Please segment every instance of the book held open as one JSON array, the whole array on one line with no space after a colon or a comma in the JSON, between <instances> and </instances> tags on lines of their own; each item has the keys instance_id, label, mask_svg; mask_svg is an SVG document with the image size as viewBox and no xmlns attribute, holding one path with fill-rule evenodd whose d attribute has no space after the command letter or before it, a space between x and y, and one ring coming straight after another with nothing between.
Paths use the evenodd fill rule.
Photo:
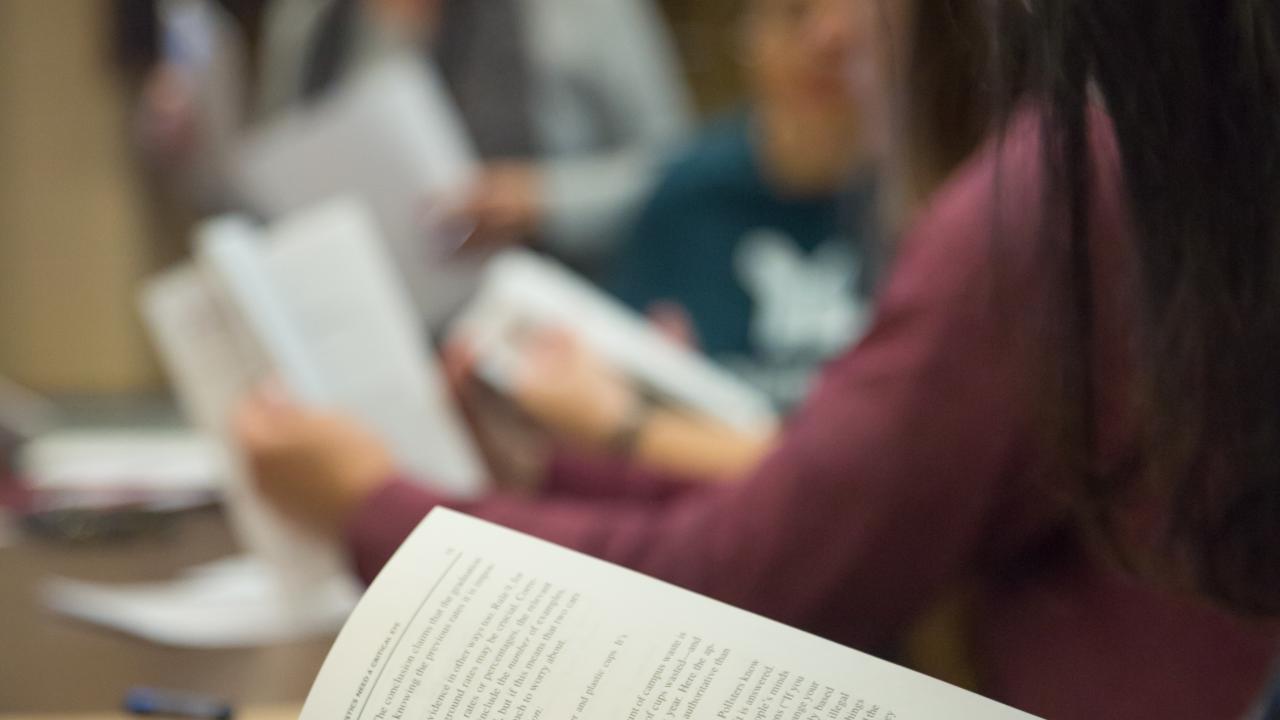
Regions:
<instances>
[{"instance_id":1,"label":"book held open","mask_svg":"<svg viewBox=\"0 0 1280 720\"><path fill-rule=\"evenodd\" d=\"M150 329L190 419L225 448L230 476L226 495L232 521L245 545L301 584L347 572L339 550L291 527L255 491L228 435L231 410L255 384L277 377L296 401L308 406L341 412L360 422L381 439L408 475L452 496L475 495L481 488L486 474L452 401L415 311L383 248L377 228L358 202L338 200L312 208L264 230L232 217L211 221L201 229L196 264L170 272L150 284L143 295L143 308Z\"/></svg>"},{"instance_id":2,"label":"book held open","mask_svg":"<svg viewBox=\"0 0 1280 720\"><path fill-rule=\"evenodd\" d=\"M437 508L421 523L376 579L341 632L313 686L301 720L654 720L661 717L688 720L959 720L1028 718L1032 716L903 668L639 574L455 512Z\"/></svg>"}]
</instances>

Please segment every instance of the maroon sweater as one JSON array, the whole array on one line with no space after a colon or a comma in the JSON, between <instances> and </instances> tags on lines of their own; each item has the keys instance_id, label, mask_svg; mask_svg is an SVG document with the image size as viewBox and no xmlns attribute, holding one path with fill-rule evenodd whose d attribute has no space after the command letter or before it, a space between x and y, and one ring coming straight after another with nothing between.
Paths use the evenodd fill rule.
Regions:
<instances>
[{"instance_id":1,"label":"maroon sweater","mask_svg":"<svg viewBox=\"0 0 1280 720\"><path fill-rule=\"evenodd\" d=\"M530 499L496 493L469 503L446 500L417 485L391 480L361 508L348 533L360 574L370 579L429 509L440 503L619 564L852 646L874 649L892 640L941 594L962 585L977 589L979 605L973 636L983 693L1048 719L1157 718L1168 720L1239 717L1260 692L1266 669L1277 648L1275 628L1239 621L1194 598L1153 587L1123 574L1091 551L1037 468L1047 462L1037 451L1034 334L1047 308L1045 255L1037 251L1040 165L1036 125L1028 119L972 161L941 191L906 238L870 335L827 368L808 401L788 423L776 450L741 482L710 486L649 474L616 461L561 458L550 467L544 496ZM1097 283L1099 409L1104 454L1118 452L1128 435L1120 403L1126 381L1123 337L1133 313L1125 297L1125 259L1130 237L1114 141L1102 132L1092 142L1096 171L1091 222ZM1000 200L1001 233L993 232L996 197Z\"/></svg>"}]
</instances>

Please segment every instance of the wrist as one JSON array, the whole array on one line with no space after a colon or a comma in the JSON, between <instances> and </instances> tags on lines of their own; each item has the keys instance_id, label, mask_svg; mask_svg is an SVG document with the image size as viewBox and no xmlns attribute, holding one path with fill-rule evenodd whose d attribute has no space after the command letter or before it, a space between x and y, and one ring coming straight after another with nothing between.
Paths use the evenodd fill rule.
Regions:
<instances>
[{"instance_id":1,"label":"wrist","mask_svg":"<svg viewBox=\"0 0 1280 720\"><path fill-rule=\"evenodd\" d=\"M339 528L348 524L352 518L358 515L361 511L380 490L392 483L396 476L393 466L387 465L376 470L370 468L358 473L349 474L338 486L330 513L330 525Z\"/></svg>"},{"instance_id":2,"label":"wrist","mask_svg":"<svg viewBox=\"0 0 1280 720\"><path fill-rule=\"evenodd\" d=\"M608 450L617 455L626 456L632 455L640 445L644 433L656 409L656 403L643 392L634 392L626 409L619 418L606 438L605 443Z\"/></svg>"}]
</instances>

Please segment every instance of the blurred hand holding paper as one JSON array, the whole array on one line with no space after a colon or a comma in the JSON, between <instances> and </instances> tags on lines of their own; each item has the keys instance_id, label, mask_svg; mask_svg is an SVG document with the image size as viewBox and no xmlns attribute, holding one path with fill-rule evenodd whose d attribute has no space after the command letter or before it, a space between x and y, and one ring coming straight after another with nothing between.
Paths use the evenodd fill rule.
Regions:
<instances>
[{"instance_id":1,"label":"blurred hand holding paper","mask_svg":"<svg viewBox=\"0 0 1280 720\"><path fill-rule=\"evenodd\" d=\"M200 242L200 261L252 337L269 371L279 377L298 401L320 408L339 410L368 427L385 441L404 471L426 479L450 495L475 495L480 489L485 473L469 441L427 337L383 248L377 229L361 203L347 199L330 202L274 225L260 242L236 230L223 234L221 225L210 224Z\"/></svg>"},{"instance_id":2,"label":"blurred hand holding paper","mask_svg":"<svg viewBox=\"0 0 1280 720\"><path fill-rule=\"evenodd\" d=\"M478 294L454 323L451 330L474 348L484 378L501 389L508 385L521 358L519 336L530 326L559 327L569 330L601 357L658 396L710 416L739 429L752 432L772 426L776 420L771 405L765 396L688 348L679 345L642 317L554 262L522 249L509 250L493 258L485 268Z\"/></svg>"},{"instance_id":3,"label":"blurred hand holding paper","mask_svg":"<svg viewBox=\"0 0 1280 720\"><path fill-rule=\"evenodd\" d=\"M116 585L56 578L44 586L44 601L53 609L76 618L110 627L161 644L183 647L243 647L291 641L334 630L346 618L359 594L352 579L338 575L310 586L308 603L300 604L281 586L273 569L259 559L240 556L191 568L172 581L140 584Z\"/></svg>"}]
</instances>

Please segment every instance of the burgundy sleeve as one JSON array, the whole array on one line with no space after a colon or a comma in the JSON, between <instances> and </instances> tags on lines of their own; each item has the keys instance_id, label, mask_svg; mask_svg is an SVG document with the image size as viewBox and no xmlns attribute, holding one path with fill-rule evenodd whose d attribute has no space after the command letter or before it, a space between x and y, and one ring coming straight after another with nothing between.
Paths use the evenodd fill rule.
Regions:
<instances>
[{"instance_id":1,"label":"burgundy sleeve","mask_svg":"<svg viewBox=\"0 0 1280 720\"><path fill-rule=\"evenodd\" d=\"M1001 514L1027 445L1026 405L1016 381L1032 373L1011 329L1014 319L1036 313L1024 273L992 270L993 162L979 159L948 186L909 237L882 300L877 320L864 342L829 366L810 398L788 425L778 448L742 482L687 489L661 503L594 498L516 498L496 494L473 502L442 502L464 512L582 551L778 620L868 647L892 637L946 586L972 567L985 541L1002 530ZM352 528L351 540L363 574L368 578L438 498L396 483L375 497ZM1007 304L996 278L1018 278L1018 302Z\"/></svg>"},{"instance_id":2,"label":"burgundy sleeve","mask_svg":"<svg viewBox=\"0 0 1280 720\"><path fill-rule=\"evenodd\" d=\"M543 494L549 497L604 498L637 500L664 501L700 486L703 481L648 467L619 456L566 449L557 449L553 453L544 478Z\"/></svg>"},{"instance_id":3,"label":"burgundy sleeve","mask_svg":"<svg viewBox=\"0 0 1280 720\"><path fill-rule=\"evenodd\" d=\"M616 456L590 454L561 448L554 451L548 465L541 495L545 499L614 500L634 505L644 503L658 505L703 486L702 482L646 468ZM348 524L347 537L357 572L367 582L371 582L385 563L422 518L437 504L448 504L445 499L419 484L400 477L391 478L366 501ZM490 502L497 502L497 496L491 496Z\"/></svg>"}]
</instances>

